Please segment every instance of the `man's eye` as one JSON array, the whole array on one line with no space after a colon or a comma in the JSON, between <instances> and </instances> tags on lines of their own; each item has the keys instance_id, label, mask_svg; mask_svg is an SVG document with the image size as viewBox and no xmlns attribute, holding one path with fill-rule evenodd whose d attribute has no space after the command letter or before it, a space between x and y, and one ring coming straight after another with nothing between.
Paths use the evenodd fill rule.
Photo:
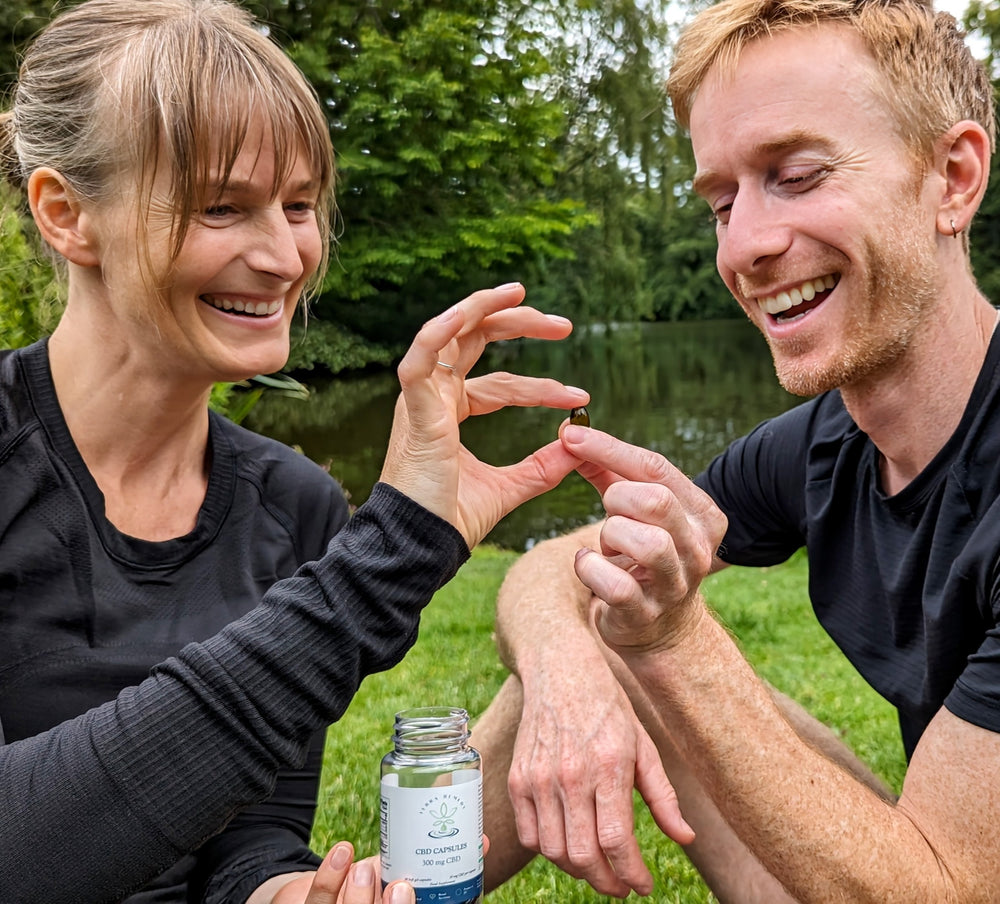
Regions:
<instances>
[{"instance_id":1,"label":"man's eye","mask_svg":"<svg viewBox=\"0 0 1000 904\"><path fill-rule=\"evenodd\" d=\"M804 172L798 171L794 172L779 179L779 184L785 186L793 188L800 187L807 187L818 180L825 174L826 170L822 168L818 168Z\"/></svg>"}]
</instances>

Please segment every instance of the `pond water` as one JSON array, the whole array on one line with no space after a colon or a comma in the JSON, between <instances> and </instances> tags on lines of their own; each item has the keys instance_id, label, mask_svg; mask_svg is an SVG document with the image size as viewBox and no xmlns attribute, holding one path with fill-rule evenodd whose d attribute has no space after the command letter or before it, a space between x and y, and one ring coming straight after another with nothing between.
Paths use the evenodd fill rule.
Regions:
<instances>
[{"instance_id":1,"label":"pond water","mask_svg":"<svg viewBox=\"0 0 1000 904\"><path fill-rule=\"evenodd\" d=\"M689 475L697 472L729 442L763 420L801 402L778 385L765 341L748 321L737 320L671 324L646 324L582 330L558 344L531 339L492 345L476 370L504 370L536 376L551 376L588 390L593 400L588 407L592 425L628 441L661 452ZM347 491L353 504L361 505L378 479L398 388L394 372L308 382L313 393L307 402L265 394L245 423L249 428L299 447L312 459L328 466ZM516 551L604 515L597 492L578 475L571 474L554 490L507 515L486 540ZM468 420L462 427L463 443L479 457L496 465L513 463L553 437L566 413L543 409L511 409Z\"/></svg>"}]
</instances>

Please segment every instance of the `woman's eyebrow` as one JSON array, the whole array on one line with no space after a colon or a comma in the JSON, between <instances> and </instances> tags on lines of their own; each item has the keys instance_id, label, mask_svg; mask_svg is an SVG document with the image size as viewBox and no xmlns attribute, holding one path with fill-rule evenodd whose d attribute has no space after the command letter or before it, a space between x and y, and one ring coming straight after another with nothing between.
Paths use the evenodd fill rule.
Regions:
<instances>
[{"instance_id":1,"label":"woman's eyebrow","mask_svg":"<svg viewBox=\"0 0 1000 904\"><path fill-rule=\"evenodd\" d=\"M214 188L219 193L225 192L240 193L249 193L259 190L260 185L249 179L230 179L226 181L216 183ZM304 192L313 192L318 190L320 182L318 178L308 178L287 186L283 181L278 188L289 188L293 193Z\"/></svg>"}]
</instances>

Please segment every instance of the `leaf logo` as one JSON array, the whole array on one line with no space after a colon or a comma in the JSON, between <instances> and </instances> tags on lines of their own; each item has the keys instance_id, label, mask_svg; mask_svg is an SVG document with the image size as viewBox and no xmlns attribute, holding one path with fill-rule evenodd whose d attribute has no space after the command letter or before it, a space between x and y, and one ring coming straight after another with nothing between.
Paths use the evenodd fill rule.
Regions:
<instances>
[{"instance_id":1,"label":"leaf logo","mask_svg":"<svg viewBox=\"0 0 1000 904\"><path fill-rule=\"evenodd\" d=\"M432 819L433 830L428 833L430 837L437 838L444 838L456 835L459 831L455 826L455 821L454 817L457 812L457 807L449 808L446 802L442 802L437 812L431 810L429 814Z\"/></svg>"}]
</instances>

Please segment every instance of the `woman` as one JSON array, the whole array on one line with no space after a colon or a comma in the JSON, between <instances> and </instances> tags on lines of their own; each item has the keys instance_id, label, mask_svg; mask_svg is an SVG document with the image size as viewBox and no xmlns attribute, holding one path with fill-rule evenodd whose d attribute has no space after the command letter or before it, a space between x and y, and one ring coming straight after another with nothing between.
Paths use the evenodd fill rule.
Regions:
<instances>
[{"instance_id":1,"label":"woman","mask_svg":"<svg viewBox=\"0 0 1000 904\"><path fill-rule=\"evenodd\" d=\"M343 846L320 863L307 848L326 724L340 717L363 675L395 664L415 638L418 611L504 513L556 483L578 463L554 442L514 469L490 469L461 448L457 424L466 417L510 404L567 408L587 402L586 393L550 381L464 377L489 341L523 336L556 339L569 334L569 322L518 306L524 291L517 284L475 294L423 327L399 369L403 390L381 483L351 521L336 482L305 458L207 412L211 385L278 370L287 358L289 324L302 294L322 280L333 204L333 158L323 112L302 76L242 11L223 0L91 0L55 19L27 51L4 134L6 168L25 191L40 234L66 267L69 301L50 339L0 357L0 708L0 901L128 901L322 902L341 892L347 902L381 900L375 884L343 883Z\"/></svg>"}]
</instances>

